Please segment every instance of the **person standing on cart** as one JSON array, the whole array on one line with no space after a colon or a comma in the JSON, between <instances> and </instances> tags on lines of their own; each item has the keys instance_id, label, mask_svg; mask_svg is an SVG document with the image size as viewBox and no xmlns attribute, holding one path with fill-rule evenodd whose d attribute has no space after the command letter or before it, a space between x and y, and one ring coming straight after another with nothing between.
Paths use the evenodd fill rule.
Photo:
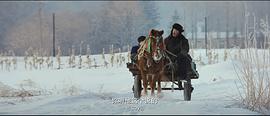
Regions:
<instances>
[{"instance_id":1,"label":"person standing on cart","mask_svg":"<svg viewBox=\"0 0 270 116\"><path fill-rule=\"evenodd\" d=\"M167 52L169 56L169 57L172 61L174 63L177 65L176 69L176 73L178 80L183 80L187 78L187 74L189 67L190 69L191 58L189 54L188 55L189 50L189 46L188 39L181 33L184 32L183 27L183 26L177 23L176 23L174 24L173 24L170 35L164 40L166 47ZM181 81L179 81L179 82L179 86L181 89L182 85Z\"/></svg>"}]
</instances>

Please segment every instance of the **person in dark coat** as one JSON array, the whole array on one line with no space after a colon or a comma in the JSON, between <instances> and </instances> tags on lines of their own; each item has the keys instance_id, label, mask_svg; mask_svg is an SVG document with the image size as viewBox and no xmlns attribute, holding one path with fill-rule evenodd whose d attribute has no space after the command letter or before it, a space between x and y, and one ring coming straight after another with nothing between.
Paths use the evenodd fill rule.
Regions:
<instances>
[{"instance_id":1,"label":"person in dark coat","mask_svg":"<svg viewBox=\"0 0 270 116\"><path fill-rule=\"evenodd\" d=\"M140 36L138 39L137 37L138 45L133 46L131 50L131 57L130 55L131 59L131 62L134 63L137 61L137 52L140 46L141 42L145 40L147 38L144 36Z\"/></svg>"},{"instance_id":2,"label":"person in dark coat","mask_svg":"<svg viewBox=\"0 0 270 116\"><path fill-rule=\"evenodd\" d=\"M184 32L183 27L183 26L177 23L176 23L174 24L173 24L171 32L169 36L164 40L166 47L167 52L169 56L172 61L173 62L177 64L176 70L177 69L176 73L178 78L179 79L181 80L186 78L187 77L187 73L189 66L190 68L191 58L189 54L188 55L189 50L189 46L188 39L181 33Z\"/></svg>"}]
</instances>

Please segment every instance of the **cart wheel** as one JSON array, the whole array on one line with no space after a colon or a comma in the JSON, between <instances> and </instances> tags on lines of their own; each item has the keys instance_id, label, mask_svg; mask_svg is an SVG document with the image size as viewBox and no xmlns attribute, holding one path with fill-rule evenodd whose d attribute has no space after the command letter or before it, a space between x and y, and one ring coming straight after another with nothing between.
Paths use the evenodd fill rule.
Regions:
<instances>
[{"instance_id":1,"label":"cart wheel","mask_svg":"<svg viewBox=\"0 0 270 116\"><path fill-rule=\"evenodd\" d=\"M191 81L190 79L187 79L187 82L184 82L184 100L186 101L190 101L191 99L191 94L192 90Z\"/></svg>"},{"instance_id":2,"label":"cart wheel","mask_svg":"<svg viewBox=\"0 0 270 116\"><path fill-rule=\"evenodd\" d=\"M136 75L134 78L134 87L133 85L134 90L133 88L134 97L139 99L141 96L141 91L142 89L141 82L140 78Z\"/></svg>"}]
</instances>

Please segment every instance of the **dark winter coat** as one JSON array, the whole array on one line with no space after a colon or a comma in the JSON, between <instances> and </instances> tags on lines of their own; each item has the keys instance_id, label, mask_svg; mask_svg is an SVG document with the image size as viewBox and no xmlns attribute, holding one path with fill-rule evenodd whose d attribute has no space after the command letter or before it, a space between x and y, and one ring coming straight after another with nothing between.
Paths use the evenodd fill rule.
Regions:
<instances>
[{"instance_id":1,"label":"dark winter coat","mask_svg":"<svg viewBox=\"0 0 270 116\"><path fill-rule=\"evenodd\" d=\"M138 45L134 46L133 46L131 50L131 54L137 54L137 49L138 51L139 47Z\"/></svg>"},{"instance_id":2,"label":"dark winter coat","mask_svg":"<svg viewBox=\"0 0 270 116\"><path fill-rule=\"evenodd\" d=\"M187 56L189 51L189 44L187 39L181 34L177 37L175 39L172 35L172 34L166 38L165 37L165 42L164 40L166 47L167 50L181 58ZM172 55L168 55L171 57L172 57Z\"/></svg>"},{"instance_id":3,"label":"dark winter coat","mask_svg":"<svg viewBox=\"0 0 270 116\"><path fill-rule=\"evenodd\" d=\"M139 45L135 45L137 46L133 46L131 50L131 57L130 55L132 63L135 63L137 60L137 52L139 48Z\"/></svg>"},{"instance_id":4,"label":"dark winter coat","mask_svg":"<svg viewBox=\"0 0 270 116\"><path fill-rule=\"evenodd\" d=\"M188 55L189 49L189 44L187 39L181 34L177 37L176 38L172 36L172 32L164 41L166 46L166 50L167 50L177 56L178 57L176 57L172 55L168 54L172 61L176 63L177 65L177 72L176 72L179 78L184 79L186 78L188 69L190 68L190 62L189 58L192 58Z\"/></svg>"}]
</instances>

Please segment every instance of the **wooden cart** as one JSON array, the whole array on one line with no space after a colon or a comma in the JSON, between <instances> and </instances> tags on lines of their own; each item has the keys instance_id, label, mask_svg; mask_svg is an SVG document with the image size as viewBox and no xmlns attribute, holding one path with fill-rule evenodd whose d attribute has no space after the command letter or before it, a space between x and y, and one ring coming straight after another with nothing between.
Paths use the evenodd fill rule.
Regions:
<instances>
[{"instance_id":1,"label":"wooden cart","mask_svg":"<svg viewBox=\"0 0 270 116\"><path fill-rule=\"evenodd\" d=\"M193 90L193 88L191 84L191 79L198 79L199 77L199 75L197 71L196 70L196 65L193 61L191 64L191 71L188 71L188 75L186 79L182 80L177 79L175 75L175 70L172 69L175 69L171 67L174 67L173 64L169 64L165 65L165 74L166 76L161 78L161 83L164 82L171 82L173 83L171 88L162 88L162 90L183 90L184 94L184 100L186 101L190 101L191 99L191 94ZM134 84L132 89L133 91L135 99L136 98L140 98L141 96L141 91L143 90L142 85L140 72L137 67L136 64L132 63L127 63L127 67L132 74L134 78ZM182 82L184 86L182 87L184 88L180 88L179 83ZM179 87L174 88L174 85L176 85ZM150 91L150 88L146 88L149 89ZM156 87L155 89L157 89Z\"/></svg>"}]
</instances>

